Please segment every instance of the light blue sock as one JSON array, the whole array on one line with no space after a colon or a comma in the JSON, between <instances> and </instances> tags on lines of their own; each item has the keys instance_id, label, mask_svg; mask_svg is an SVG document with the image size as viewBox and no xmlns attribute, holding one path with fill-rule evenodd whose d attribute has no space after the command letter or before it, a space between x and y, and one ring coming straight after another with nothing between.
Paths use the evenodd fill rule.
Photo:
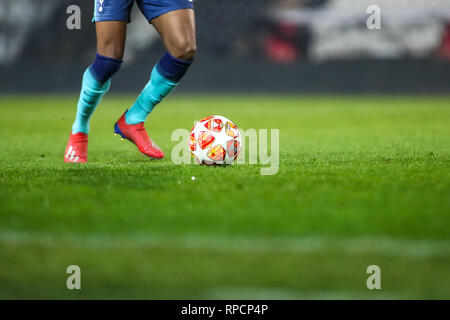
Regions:
<instances>
[{"instance_id":1,"label":"light blue sock","mask_svg":"<svg viewBox=\"0 0 450 320\"><path fill-rule=\"evenodd\" d=\"M139 96L134 104L125 114L125 121L129 124L138 124L144 122L149 114L158 103L164 98L176 87L191 65L193 61L186 61L175 58L167 51L154 68L151 75L151 79Z\"/></svg>"},{"instance_id":2,"label":"light blue sock","mask_svg":"<svg viewBox=\"0 0 450 320\"><path fill-rule=\"evenodd\" d=\"M168 79L162 76L155 66L152 72L151 77L149 82L140 94L135 102L125 115L125 119L126 123L131 124L136 124L144 122L148 116L155 106L159 103L176 87L178 83Z\"/></svg>"},{"instance_id":3,"label":"light blue sock","mask_svg":"<svg viewBox=\"0 0 450 320\"><path fill-rule=\"evenodd\" d=\"M106 93L110 89L111 80L109 79L105 82L101 82L95 79L89 67L85 72L83 76L82 88L80 96L77 107L76 119L72 127L72 133L82 132L88 134L89 132L89 127L90 119L93 113L101 100Z\"/></svg>"}]
</instances>

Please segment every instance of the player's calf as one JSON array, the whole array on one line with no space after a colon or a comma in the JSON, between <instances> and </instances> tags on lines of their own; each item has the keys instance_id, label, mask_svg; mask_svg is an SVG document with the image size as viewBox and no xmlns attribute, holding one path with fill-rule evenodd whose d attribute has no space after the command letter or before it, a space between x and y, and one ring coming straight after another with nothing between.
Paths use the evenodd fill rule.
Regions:
<instances>
[{"instance_id":1,"label":"player's calf","mask_svg":"<svg viewBox=\"0 0 450 320\"><path fill-rule=\"evenodd\" d=\"M176 87L191 65L193 61L188 61L177 59L167 52L156 65L153 69L150 80L145 87L131 108L125 113L126 124L137 124L145 122L148 116L157 104L158 104Z\"/></svg>"},{"instance_id":2,"label":"player's calf","mask_svg":"<svg viewBox=\"0 0 450 320\"><path fill-rule=\"evenodd\" d=\"M89 133L89 127L90 119L100 101L110 88L111 78L119 69L123 61L103 56L97 53L95 62L85 71L83 78L82 87L78 103L75 121L72 127L72 133L74 134L80 132L87 134Z\"/></svg>"}]
</instances>

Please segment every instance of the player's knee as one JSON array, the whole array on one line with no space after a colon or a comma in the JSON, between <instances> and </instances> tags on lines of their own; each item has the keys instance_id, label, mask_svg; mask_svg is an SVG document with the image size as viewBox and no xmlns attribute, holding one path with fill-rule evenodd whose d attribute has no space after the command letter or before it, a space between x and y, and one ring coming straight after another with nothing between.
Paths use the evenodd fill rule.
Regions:
<instances>
[{"instance_id":1,"label":"player's knee","mask_svg":"<svg viewBox=\"0 0 450 320\"><path fill-rule=\"evenodd\" d=\"M186 61L190 61L194 60L195 55L197 51L197 47L195 42L193 41L183 41L173 48L173 52L172 54L175 58Z\"/></svg>"},{"instance_id":2,"label":"player's knee","mask_svg":"<svg viewBox=\"0 0 450 320\"><path fill-rule=\"evenodd\" d=\"M110 57L119 60L123 59L124 53L124 44L121 42L114 39L103 39L102 41L98 41L98 52L104 56Z\"/></svg>"},{"instance_id":3,"label":"player's knee","mask_svg":"<svg viewBox=\"0 0 450 320\"><path fill-rule=\"evenodd\" d=\"M101 55L97 53L96 61L91 65L91 70L93 75L97 81L104 82L108 81L121 67L123 61L115 58Z\"/></svg>"}]
</instances>

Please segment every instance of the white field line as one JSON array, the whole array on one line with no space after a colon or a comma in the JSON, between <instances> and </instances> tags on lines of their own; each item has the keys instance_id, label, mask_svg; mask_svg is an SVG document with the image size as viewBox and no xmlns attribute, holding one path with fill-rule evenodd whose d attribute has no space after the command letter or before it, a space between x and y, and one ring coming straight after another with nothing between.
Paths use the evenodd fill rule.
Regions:
<instances>
[{"instance_id":1,"label":"white field line","mask_svg":"<svg viewBox=\"0 0 450 320\"><path fill-rule=\"evenodd\" d=\"M18 231L0 230L0 244L36 245L53 246L66 245L76 247L105 248L153 248L166 247L190 249L202 249L218 251L233 251L255 253L277 252L310 253L330 250L352 254L377 253L388 255L412 257L430 257L435 256L450 257L450 240L420 240L400 239L384 237L342 239L341 238L307 237L273 237L273 238L230 236L191 235L181 236L162 236L146 234L131 234L127 236L122 235L100 234L96 235L90 234L66 234L60 235L45 233L33 233Z\"/></svg>"}]
</instances>

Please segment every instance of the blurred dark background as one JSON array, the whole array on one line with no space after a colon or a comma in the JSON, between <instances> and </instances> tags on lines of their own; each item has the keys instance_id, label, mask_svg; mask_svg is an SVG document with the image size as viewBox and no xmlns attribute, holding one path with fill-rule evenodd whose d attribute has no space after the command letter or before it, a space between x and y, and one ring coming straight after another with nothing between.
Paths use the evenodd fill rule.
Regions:
<instances>
[{"instance_id":1,"label":"blurred dark background","mask_svg":"<svg viewBox=\"0 0 450 320\"><path fill-rule=\"evenodd\" d=\"M179 92L311 93L450 93L450 0L205 0L195 0L196 6L199 50L195 64L179 88ZM95 54L95 31L91 22L94 0L0 0L0 93L62 93L79 91L82 72L93 61ZM158 36L135 6L132 22L129 26L124 68L114 77L113 88L115 92L138 93L148 79L151 69L165 50ZM381 8L382 30L369 30L366 25L366 8L375 3ZM68 30L66 25L68 5L78 5L81 9L81 30Z\"/></svg>"}]
</instances>

